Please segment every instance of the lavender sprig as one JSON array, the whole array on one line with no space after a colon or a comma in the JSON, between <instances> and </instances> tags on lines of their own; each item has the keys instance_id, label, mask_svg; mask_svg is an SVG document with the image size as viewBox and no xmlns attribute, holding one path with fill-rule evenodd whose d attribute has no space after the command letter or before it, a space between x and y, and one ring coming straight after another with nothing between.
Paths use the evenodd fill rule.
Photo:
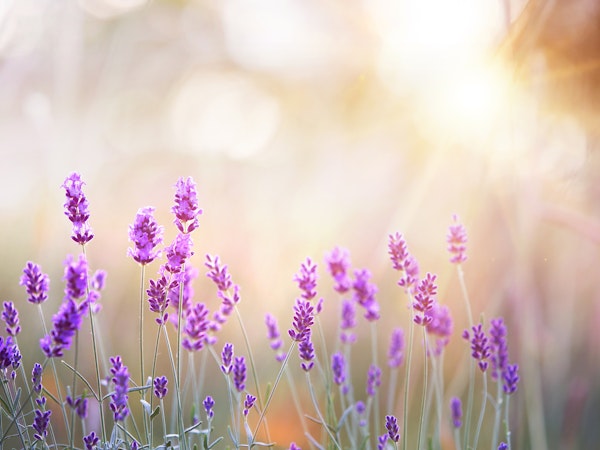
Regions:
<instances>
[{"instance_id":1,"label":"lavender sprig","mask_svg":"<svg viewBox=\"0 0 600 450\"><path fill-rule=\"evenodd\" d=\"M78 173L71 173L65 180L62 186L65 190L67 200L64 205L66 215L73 225L73 232L71 238L80 245L84 245L91 240L94 236L88 222L90 216L88 208L88 201L82 189L84 183Z\"/></svg>"},{"instance_id":2,"label":"lavender sprig","mask_svg":"<svg viewBox=\"0 0 600 450\"><path fill-rule=\"evenodd\" d=\"M18 312L13 303L14 302L3 302L4 309L3 310L1 316L6 326L5 330L7 334L14 337L20 332L21 328L19 324L19 319Z\"/></svg>"},{"instance_id":3,"label":"lavender sprig","mask_svg":"<svg viewBox=\"0 0 600 450\"><path fill-rule=\"evenodd\" d=\"M20 280L20 285L24 286L28 295L28 302L35 304L40 304L47 300L49 288L49 278L47 274L43 273L40 266L30 261L29 260L23 270L23 274Z\"/></svg>"},{"instance_id":4,"label":"lavender sprig","mask_svg":"<svg viewBox=\"0 0 600 450\"><path fill-rule=\"evenodd\" d=\"M134 243L134 248L129 248L127 254L140 264L145 265L150 263L160 255L160 250L156 249L163 239L163 227L158 224L153 215L154 207L146 207L139 210L135 218L134 223L129 226L129 240Z\"/></svg>"}]
</instances>

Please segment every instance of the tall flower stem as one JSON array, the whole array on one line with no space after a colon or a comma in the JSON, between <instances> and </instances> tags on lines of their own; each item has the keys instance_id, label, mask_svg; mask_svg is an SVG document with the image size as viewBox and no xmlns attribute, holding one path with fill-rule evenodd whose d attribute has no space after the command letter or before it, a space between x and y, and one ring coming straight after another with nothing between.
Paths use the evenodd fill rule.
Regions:
<instances>
[{"instance_id":1,"label":"tall flower stem","mask_svg":"<svg viewBox=\"0 0 600 450\"><path fill-rule=\"evenodd\" d=\"M423 367L424 367L423 384L423 389L421 405L421 414L419 423L417 447L418 450L422 449L422 440L423 430L424 424L427 418L425 415L426 404L428 375L428 366L427 353L428 353L426 328L427 327L423 326L423 335L424 353L425 355ZM406 434L406 428L405 431Z\"/></svg>"},{"instance_id":2,"label":"tall flower stem","mask_svg":"<svg viewBox=\"0 0 600 450\"><path fill-rule=\"evenodd\" d=\"M175 383L177 410L178 435L180 443L181 448L187 448L187 443L185 439L184 430L182 407L181 399L180 380L178 373L179 368L178 365L178 360L176 364L176 362L167 332L164 333L164 334L174 377ZM180 337L178 334L178 340Z\"/></svg>"},{"instance_id":3,"label":"tall flower stem","mask_svg":"<svg viewBox=\"0 0 600 450\"><path fill-rule=\"evenodd\" d=\"M183 277L179 283L179 292L178 309L177 328L176 351L176 366L174 375L177 393L177 409L179 433L179 437L180 443L183 449L187 449L184 431L185 429L183 421L183 408L181 400L181 392L180 388L181 384L181 357L182 347L181 343L182 337L183 313L183 298L184 280ZM182 273L185 273L185 263L181 269ZM164 334L168 338L167 333Z\"/></svg>"},{"instance_id":4,"label":"tall flower stem","mask_svg":"<svg viewBox=\"0 0 600 450\"><path fill-rule=\"evenodd\" d=\"M414 329L414 311L411 305L411 314L409 326L409 333L407 349L407 353L405 371L404 399L403 402L403 434L402 438L403 442L402 446L403 450L407 450L408 436L408 403L410 380L410 371L412 359L412 353ZM409 301L412 306L412 295L409 294Z\"/></svg>"},{"instance_id":5,"label":"tall flower stem","mask_svg":"<svg viewBox=\"0 0 600 450\"><path fill-rule=\"evenodd\" d=\"M474 393L475 371L475 361L473 358L469 358L469 383L467 403L464 432L464 442L467 449L469 445L470 431ZM473 325L473 319L468 291L465 283L464 272L461 265L457 263L457 272L462 293L469 322L469 329L472 329Z\"/></svg>"},{"instance_id":6,"label":"tall flower stem","mask_svg":"<svg viewBox=\"0 0 600 450\"><path fill-rule=\"evenodd\" d=\"M510 395L506 396L505 417L506 436L507 442L507 446L508 450L512 450L511 443L511 435L509 419L509 405Z\"/></svg>"},{"instance_id":7,"label":"tall flower stem","mask_svg":"<svg viewBox=\"0 0 600 450\"><path fill-rule=\"evenodd\" d=\"M329 436L333 444L336 448L340 450L342 449L336 438L331 431L321 412L317 401L312 383L310 377L310 371L306 371L306 377L308 386L312 401L316 412L322 425Z\"/></svg>"},{"instance_id":8,"label":"tall flower stem","mask_svg":"<svg viewBox=\"0 0 600 450\"><path fill-rule=\"evenodd\" d=\"M25 439L23 436L22 431L21 424L19 424L19 417L21 414L22 408L17 411L10 411L10 415L12 416L12 420L11 424L14 423L16 424L17 433L20 439L23 448L27 448L27 444L25 443ZM0 381L0 383L4 392L5 397L10 403L12 406L14 403L14 399L11 393L7 390L8 381L4 375Z\"/></svg>"},{"instance_id":9,"label":"tall flower stem","mask_svg":"<svg viewBox=\"0 0 600 450\"><path fill-rule=\"evenodd\" d=\"M483 395L481 408L477 427L473 444L473 448L476 449L477 447L479 437L485 413L488 392L487 391L487 372L483 372Z\"/></svg>"},{"instance_id":10,"label":"tall flower stem","mask_svg":"<svg viewBox=\"0 0 600 450\"><path fill-rule=\"evenodd\" d=\"M371 340L371 344L372 364L377 367L379 367L378 360L377 330L376 321L370 322ZM379 426L380 423L379 390L378 388L375 393L374 399L374 419L375 427ZM377 433L376 428L375 428L375 434Z\"/></svg>"},{"instance_id":11,"label":"tall flower stem","mask_svg":"<svg viewBox=\"0 0 600 450\"><path fill-rule=\"evenodd\" d=\"M495 407L495 414L491 445L491 449L494 450L497 448L499 428L503 403L502 390L500 379L498 379L496 384L497 386L496 398Z\"/></svg>"},{"instance_id":12,"label":"tall flower stem","mask_svg":"<svg viewBox=\"0 0 600 450\"><path fill-rule=\"evenodd\" d=\"M145 270L146 265L141 263L140 284L140 293L139 326L139 340L140 362L140 386L145 386L146 381L144 371L144 334L143 330L144 320L144 292ZM149 426L147 414L143 414L143 421L146 438L149 439ZM140 390L142 400L145 400L146 390Z\"/></svg>"}]
</instances>

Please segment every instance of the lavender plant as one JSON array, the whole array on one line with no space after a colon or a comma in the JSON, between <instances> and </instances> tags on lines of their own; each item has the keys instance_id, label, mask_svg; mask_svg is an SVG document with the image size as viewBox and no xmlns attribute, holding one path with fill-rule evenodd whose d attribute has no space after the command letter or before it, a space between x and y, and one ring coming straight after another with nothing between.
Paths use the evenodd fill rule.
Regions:
<instances>
[{"instance_id":1,"label":"lavender plant","mask_svg":"<svg viewBox=\"0 0 600 450\"><path fill-rule=\"evenodd\" d=\"M456 265L470 327L462 333L464 350L471 352L471 366L480 368L481 381L470 371L465 403L462 392L454 392L451 401L445 394L444 354L454 332L451 308L438 302L437 275L428 272L421 278L417 261L400 232L389 235L388 245L391 267L399 273L398 285L407 299L408 331L395 322L389 331L380 319L392 301L383 302L369 269L352 269L349 250L336 247L325 255L325 267L333 281L333 293L320 293L317 262L307 257L292 278L300 291L285 321L290 324L287 335L280 334L277 316L265 310L266 341L254 345L270 345L277 370L273 373L257 362L239 307L240 289L218 256L205 255L206 274L216 287L217 307L195 301L192 283L199 271L193 264L194 249L191 233L199 228L200 210L196 185L191 177L177 180L173 208L176 238L162 248L164 229L154 218L155 207L140 208L128 231L132 246L126 253L141 267L138 354L133 356L118 348L109 350L117 356L105 358L97 322L102 313L100 294L106 279L105 271L91 271L88 259L92 237L89 207L80 174L72 173L62 184L66 194L65 213L73 227L71 238L81 249L78 255L68 255L64 263L64 298L48 324L47 313L42 308L49 296L49 277L33 261L26 262L20 282L25 289L24 302L4 301L1 315L5 336L0 336L0 446L27 448L136 449L288 448L301 449L291 438L273 437L268 418L277 416L273 403L291 398L306 449L441 449L444 431L453 432L456 449L481 449L483 439L490 448L511 448L510 399L518 389L518 364L510 364L506 323L502 317L492 319L487 332L483 321L474 325L462 265L466 260L467 232L455 215L447 239L451 263ZM27 348L27 360L35 360L27 377L18 340L21 329L18 312L37 304L43 332L39 337L39 349ZM245 345L235 347L233 342L218 343L224 324L235 314ZM81 333L90 334L95 374L89 375L80 365ZM337 309L337 325L334 342L327 342L323 314ZM370 357L356 359L356 349L366 326L370 335ZM482 388L480 411L475 429L470 430L476 384ZM389 335L386 364L380 364L378 334L384 331ZM152 347L143 338L149 311L156 330ZM165 255L155 276L147 280L146 268ZM223 379L221 391L203 381L216 376ZM487 404L492 406L493 420L485 424ZM497 390L488 393L488 373ZM165 363L171 372L159 374ZM50 374L52 383L41 382ZM226 404L214 400L227 397ZM422 354L412 351L422 346ZM422 335L415 336L415 325Z\"/></svg>"}]
</instances>

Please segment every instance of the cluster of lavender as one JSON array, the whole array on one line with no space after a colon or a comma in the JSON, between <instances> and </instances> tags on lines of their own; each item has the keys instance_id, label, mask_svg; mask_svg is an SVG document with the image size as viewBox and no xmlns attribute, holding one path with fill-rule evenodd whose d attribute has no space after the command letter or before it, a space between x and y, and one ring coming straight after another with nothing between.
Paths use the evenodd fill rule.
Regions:
<instances>
[{"instance_id":1,"label":"cluster of lavender","mask_svg":"<svg viewBox=\"0 0 600 450\"><path fill-rule=\"evenodd\" d=\"M96 317L101 310L100 299L106 277L105 271L90 272L85 248L93 238L88 204L80 175L74 172L65 181L65 213L73 225L72 240L82 247L79 256L68 256L64 264L64 297L48 332L42 306L48 298L50 280L38 264L27 262L20 281L31 304L37 305L45 333L38 343L44 359L34 364L30 378L25 374L17 338L21 330L17 308L13 302L4 302L1 316L7 336L0 338L0 412L7 420L0 421L0 445L15 438L23 448L77 447L76 435L86 450L106 448L215 448L225 435L212 439L216 411L213 396L204 394L196 369L195 354L211 355L225 382L230 406L220 411L229 417L228 436L234 448L272 446L267 417L272 398L283 395L282 379L285 374L290 394L308 444L312 448L424 448L427 435L433 448L440 448L444 416L454 432L456 448L477 448L487 402L492 404L495 412L491 435L491 448L510 449L509 399L518 387L518 365L509 363L506 325L502 317L491 320L487 335L482 324L472 324L461 336L470 344L472 367L478 366L482 375L483 391L478 425L471 431L475 378L472 370L464 417L461 397L452 397L449 410L444 407L443 356L454 329L449 307L438 302L436 274L420 275L419 265L400 232L389 236L388 248L392 266L399 274L398 284L407 296L411 318L408 331L398 326L391 331L387 356L388 377L387 392L382 393L383 365L379 362L378 325L382 313L370 271L363 268L351 270L350 251L337 247L325 256L325 264L340 298L337 339L328 350L321 322L324 298L317 299L317 264L308 257L293 278L300 292L293 306L288 346L282 337L274 314L265 314L267 336L280 368L264 398L252 351L239 311L240 293L227 268L217 256L206 255L207 277L215 284L220 305L213 313L207 304L194 301L192 282L199 272L189 262L194 253L191 233L198 228L200 214L196 185L191 178L177 180L173 212L177 234L172 243L162 248L164 228L155 221L153 207L140 208L128 231L132 246L127 253L141 268L139 343L139 380L133 378L120 355L109 357L110 367L102 374L95 337ZM411 387L416 329L422 331L423 365L419 428L413 445L408 437L409 395L416 395ZM89 320L96 373L95 383L87 380L77 368L78 337L85 319ZM466 259L467 233L455 215L447 237L450 262L457 265L462 283L462 264ZM357 366L352 364L353 349L358 340L359 310L371 331L371 359L365 373L357 373ZM225 342L220 353L216 351L219 332L232 314L237 317L245 340L245 352L235 354L233 342ZM156 314L157 330L151 369L146 378L146 349L143 336L145 308ZM290 361L297 346L299 367L304 374L312 405L302 401ZM173 373L157 376L158 341L164 339ZM67 364L73 376L70 386L58 377L57 364L75 346L73 365ZM145 267L162 256L166 257L155 278L145 283ZM167 428L165 401L168 396L169 379L172 383L171 421ZM52 370L54 389L45 389L41 378L47 367ZM133 395L142 405L142 417L136 420L130 407ZM487 372L497 387L496 396L488 395ZM62 423L53 428L53 410L62 413ZM506 441L499 439L502 412L506 429ZM356 378L366 378L363 392L357 389ZM162 434L156 435L156 417L161 416ZM61 443L57 430L63 429L69 442ZM184 350L190 356L185 375L183 368ZM318 425L318 436L309 426L309 421ZM399 381L399 371L404 365L404 378ZM315 384L315 376L322 382L319 390ZM301 449L293 441L288 448ZM204 423L197 413L204 410ZM249 372L254 383L249 389ZM267 442L256 440L260 434ZM397 385L403 382L403 394Z\"/></svg>"}]
</instances>

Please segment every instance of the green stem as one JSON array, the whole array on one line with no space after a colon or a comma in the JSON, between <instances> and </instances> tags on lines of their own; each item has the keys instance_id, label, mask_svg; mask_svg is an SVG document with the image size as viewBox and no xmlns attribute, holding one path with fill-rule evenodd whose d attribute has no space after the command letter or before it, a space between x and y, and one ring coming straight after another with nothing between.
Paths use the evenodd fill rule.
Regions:
<instances>
[{"instance_id":1,"label":"green stem","mask_svg":"<svg viewBox=\"0 0 600 450\"><path fill-rule=\"evenodd\" d=\"M426 329L425 325L422 326L423 332L423 339L425 356L424 361L424 372L423 389L421 407L421 414L419 423L418 436L418 441L417 450L420 450L422 445L422 434L424 424L426 419L425 414L425 404L427 393L428 362L427 357L427 340Z\"/></svg>"},{"instance_id":2,"label":"green stem","mask_svg":"<svg viewBox=\"0 0 600 450\"><path fill-rule=\"evenodd\" d=\"M332 442L337 449L341 450L341 447L336 438L331 431L324 418L323 417L318 404L314 391L310 377L310 371L306 371L306 377L308 386L312 401L317 414L322 425L332 441Z\"/></svg>"},{"instance_id":3,"label":"green stem","mask_svg":"<svg viewBox=\"0 0 600 450\"><path fill-rule=\"evenodd\" d=\"M412 307L412 296L408 294L410 304L411 318L410 316L409 332L405 373L404 397L403 412L404 416L403 417L403 444L402 446L403 450L407 450L408 436L408 403L410 379L410 372L412 357L413 338L414 330L414 311Z\"/></svg>"},{"instance_id":4,"label":"green stem","mask_svg":"<svg viewBox=\"0 0 600 450\"><path fill-rule=\"evenodd\" d=\"M487 372L483 372L483 398L478 423L474 440L473 444L473 448L477 448L478 441L484 417L487 400Z\"/></svg>"}]
</instances>

